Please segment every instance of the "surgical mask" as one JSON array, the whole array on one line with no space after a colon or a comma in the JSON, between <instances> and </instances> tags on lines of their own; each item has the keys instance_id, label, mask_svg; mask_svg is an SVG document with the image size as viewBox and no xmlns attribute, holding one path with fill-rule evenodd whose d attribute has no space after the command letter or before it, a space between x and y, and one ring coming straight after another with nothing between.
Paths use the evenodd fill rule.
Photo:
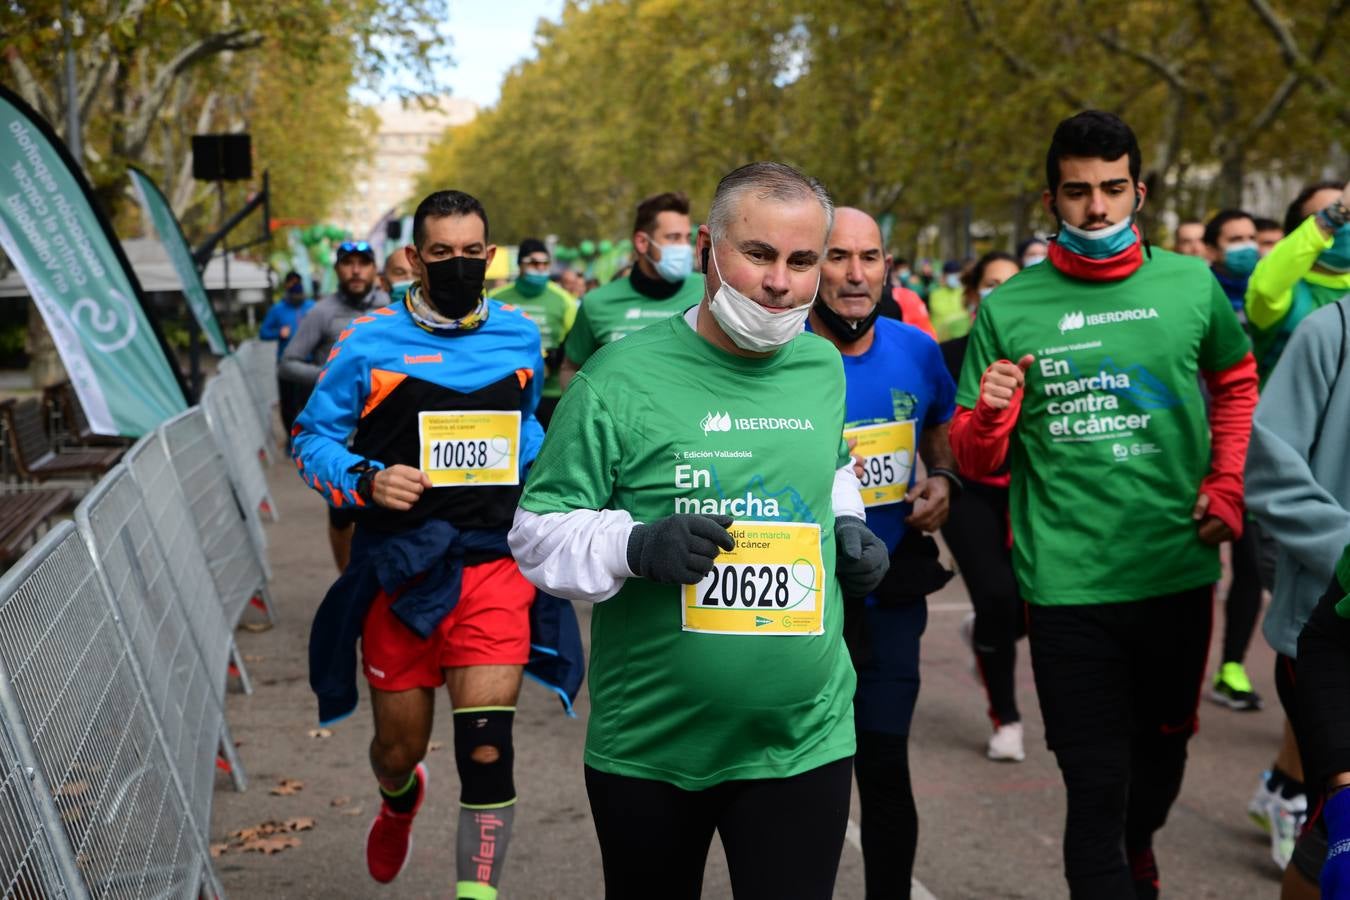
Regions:
<instances>
[{"instance_id":1,"label":"surgical mask","mask_svg":"<svg viewBox=\"0 0 1350 900\"><path fill-rule=\"evenodd\" d=\"M1230 274L1242 278L1250 276L1260 257L1258 246L1255 242L1243 242L1229 245L1224 251L1223 266Z\"/></svg>"},{"instance_id":2,"label":"surgical mask","mask_svg":"<svg viewBox=\"0 0 1350 900\"><path fill-rule=\"evenodd\" d=\"M1124 251L1136 243L1138 239L1132 229L1133 223L1133 214L1115 225L1102 229L1090 231L1078 228L1061 221L1061 228L1056 240L1060 247L1071 253L1091 259L1103 259L1114 256Z\"/></svg>"},{"instance_id":3,"label":"surgical mask","mask_svg":"<svg viewBox=\"0 0 1350 900\"><path fill-rule=\"evenodd\" d=\"M1333 245L1321 253L1317 259L1317 264L1322 267L1338 273L1350 273L1350 222L1337 229L1333 236Z\"/></svg>"},{"instance_id":4,"label":"surgical mask","mask_svg":"<svg viewBox=\"0 0 1350 900\"><path fill-rule=\"evenodd\" d=\"M523 295L531 297L536 296L544 290L549 281L548 272L526 271L521 272L518 287Z\"/></svg>"},{"instance_id":5,"label":"surgical mask","mask_svg":"<svg viewBox=\"0 0 1350 900\"><path fill-rule=\"evenodd\" d=\"M409 288L414 283L411 281L391 283L390 292L391 302L395 304L404 302Z\"/></svg>"},{"instance_id":6,"label":"surgical mask","mask_svg":"<svg viewBox=\"0 0 1350 900\"><path fill-rule=\"evenodd\" d=\"M678 283L683 281L691 274L693 266L693 249L691 245L682 243L659 245L661 256L660 260L654 260L649 256L645 257L651 262L659 276L668 283Z\"/></svg>"},{"instance_id":7,"label":"surgical mask","mask_svg":"<svg viewBox=\"0 0 1350 900\"><path fill-rule=\"evenodd\" d=\"M434 262L424 262L428 284L428 303L440 314L452 319L461 319L475 308L482 296L487 266L487 259L456 256Z\"/></svg>"},{"instance_id":8,"label":"surgical mask","mask_svg":"<svg viewBox=\"0 0 1350 900\"><path fill-rule=\"evenodd\" d=\"M766 353L775 351L788 343L801 333L811 308L810 302L779 313L771 312L730 285L722 277L714 252L712 258L721 285L710 301L710 310L723 330L740 349L748 351ZM818 275L816 291L820 288Z\"/></svg>"},{"instance_id":9,"label":"surgical mask","mask_svg":"<svg viewBox=\"0 0 1350 900\"><path fill-rule=\"evenodd\" d=\"M987 287L985 288L980 288L978 291L978 295L981 301L985 300L993 291L995 289L992 287Z\"/></svg>"},{"instance_id":10,"label":"surgical mask","mask_svg":"<svg viewBox=\"0 0 1350 900\"><path fill-rule=\"evenodd\" d=\"M1047 256L1043 255L1031 255L1026 257L1023 263L1023 267L1029 267L1044 262Z\"/></svg>"},{"instance_id":11,"label":"surgical mask","mask_svg":"<svg viewBox=\"0 0 1350 900\"><path fill-rule=\"evenodd\" d=\"M944 281L948 288L957 289L961 288L960 273L950 273L945 276Z\"/></svg>"}]
</instances>

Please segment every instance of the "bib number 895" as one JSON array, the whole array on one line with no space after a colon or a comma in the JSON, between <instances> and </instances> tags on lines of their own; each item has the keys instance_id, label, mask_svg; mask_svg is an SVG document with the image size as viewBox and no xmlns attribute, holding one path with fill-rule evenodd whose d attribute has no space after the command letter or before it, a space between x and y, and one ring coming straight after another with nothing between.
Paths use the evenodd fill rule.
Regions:
<instances>
[{"instance_id":1,"label":"bib number 895","mask_svg":"<svg viewBox=\"0 0 1350 900\"><path fill-rule=\"evenodd\" d=\"M488 463L488 442L484 440L455 440L443 441L432 441L430 449L431 467L435 469L459 469L486 468Z\"/></svg>"},{"instance_id":2,"label":"bib number 895","mask_svg":"<svg viewBox=\"0 0 1350 900\"><path fill-rule=\"evenodd\" d=\"M699 605L712 607L773 608L785 608L789 601L789 572L786 566L730 564L716 565L700 584L701 592Z\"/></svg>"},{"instance_id":3,"label":"bib number 895","mask_svg":"<svg viewBox=\"0 0 1350 900\"><path fill-rule=\"evenodd\" d=\"M892 457L889 455L869 457L864 460L863 472L860 482L863 488L874 486L895 484L896 478L896 473Z\"/></svg>"}]
</instances>

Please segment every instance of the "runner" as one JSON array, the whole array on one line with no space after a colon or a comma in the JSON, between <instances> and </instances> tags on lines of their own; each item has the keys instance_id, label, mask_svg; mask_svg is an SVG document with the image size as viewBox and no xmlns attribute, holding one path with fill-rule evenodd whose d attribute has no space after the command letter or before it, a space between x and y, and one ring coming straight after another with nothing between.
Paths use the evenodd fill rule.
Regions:
<instances>
[{"instance_id":1,"label":"runner","mask_svg":"<svg viewBox=\"0 0 1350 900\"><path fill-rule=\"evenodd\" d=\"M575 320L578 300L548 277L552 259L546 245L536 238L527 238L520 243L518 251L520 274L517 280L490 293L490 298L518 307L539 327L546 360L547 375L537 416L542 426L547 427L561 394L558 372L561 361L561 347Z\"/></svg>"},{"instance_id":2,"label":"runner","mask_svg":"<svg viewBox=\"0 0 1350 900\"><path fill-rule=\"evenodd\" d=\"M856 441L854 452L863 459L862 493L869 527L885 545L891 560L888 577L860 608L862 639L852 642L859 683L854 703L857 746L855 763L861 806L861 836L868 897L908 897L918 836L918 819L909 772L908 735L919 688L920 639L927 623L926 595L939 588L952 576L937 563L938 547L922 533L934 531L946 521L949 498L960 490L947 437L947 422L953 413L955 386L934 340L916 328L879 316L888 264L878 223L860 209L837 209L821 269L820 291L808 321L811 330L831 341L843 356L847 392L845 436ZM917 480L916 455L922 458L929 477Z\"/></svg>"},{"instance_id":3,"label":"runner","mask_svg":"<svg viewBox=\"0 0 1350 900\"><path fill-rule=\"evenodd\" d=\"M264 318L259 331L260 340L277 342L277 356L278 362L303 318L316 303L306 296L301 276L292 270L284 278L282 298L273 305ZM289 433L309 394L304 386L285 379L278 373L277 379L278 385L279 409L285 431Z\"/></svg>"},{"instance_id":4,"label":"runner","mask_svg":"<svg viewBox=\"0 0 1350 900\"><path fill-rule=\"evenodd\" d=\"M338 279L338 292L317 302L304 318L284 352L279 367L278 376L304 394L298 406L303 409L326 361L340 336L357 316L388 305L389 296L375 285L376 273L374 251L366 241L344 241L336 250L335 268ZM344 571L349 560L353 528L359 510L351 505L343 508L330 506L328 510L328 534L331 553L338 571Z\"/></svg>"},{"instance_id":5,"label":"runner","mask_svg":"<svg viewBox=\"0 0 1350 900\"><path fill-rule=\"evenodd\" d=\"M477 199L456 190L429 195L416 209L409 258L418 277L402 304L357 318L335 345L310 402L298 421L294 444L301 477L338 509L362 508L352 547L352 562L329 592L315 618L310 645L311 682L319 696L321 720L330 721L350 714L357 704L352 655L359 636L376 726L369 757L380 787L381 806L367 837L368 871L377 882L392 882L408 859L412 822L428 793L425 757L432 728L436 689L447 684L454 713L454 756L461 786L457 846L458 898L495 898L514 818L512 723L522 670L530 651L529 611L535 592L510 557L505 538L520 492L521 476L538 450L543 434L533 416L543 375L539 331L522 313L483 297L484 275L496 249L488 243L488 219Z\"/></svg>"},{"instance_id":6,"label":"runner","mask_svg":"<svg viewBox=\"0 0 1350 900\"><path fill-rule=\"evenodd\" d=\"M688 199L682 192L657 194L638 204L632 240L637 262L629 274L588 292L565 343L559 384L565 389L581 366L601 347L697 304L704 295L703 276L692 272L693 257Z\"/></svg>"},{"instance_id":7,"label":"runner","mask_svg":"<svg viewBox=\"0 0 1350 900\"><path fill-rule=\"evenodd\" d=\"M391 304L402 303L406 297L407 291L416 282L416 274L413 268L405 247L397 247L387 255L381 275L381 285L390 298Z\"/></svg>"},{"instance_id":8,"label":"runner","mask_svg":"<svg viewBox=\"0 0 1350 900\"><path fill-rule=\"evenodd\" d=\"M723 177L697 241L707 275L707 294L697 306L607 348L589 362L562 400L516 516L510 542L524 573L545 591L593 603L590 714L584 772L602 854L607 897L698 897L712 833L720 832L737 898L830 898L845 834L855 740L851 703L856 683L843 640L842 591L861 597L875 589L886 569L885 547L867 528L852 462L842 438L845 382L839 355L824 339L801 332L816 290L833 207L822 186L785 165L755 162Z\"/></svg>"},{"instance_id":9,"label":"runner","mask_svg":"<svg viewBox=\"0 0 1350 900\"><path fill-rule=\"evenodd\" d=\"M1247 498L1264 531L1278 546L1275 587L1263 625L1264 636L1277 653L1275 679L1279 697L1299 748L1306 748L1308 724L1297 700L1300 690L1294 675L1303 672L1298 636L1334 571L1339 547L1350 542L1350 470L1345 465L1350 429L1350 378L1345 373L1350 332L1350 299L1343 299L1308 316L1294 332L1278 366L1267 383L1255 416L1247 470ZM1253 818L1264 815L1271 833L1271 855L1282 870L1287 866L1286 883L1301 874L1309 886L1315 885L1326 845L1316 843L1316 828L1302 829L1306 815L1317 810L1319 790L1313 767L1300 766L1297 754L1279 762L1252 800Z\"/></svg>"},{"instance_id":10,"label":"runner","mask_svg":"<svg viewBox=\"0 0 1350 900\"><path fill-rule=\"evenodd\" d=\"M1025 758L1023 729L1015 694L1016 642L1026 634L1025 607L1013 572L1008 517L1008 475L1006 465L990 476L966 479L965 490L953 503L943 534L967 588L974 611L961 625L961 635L974 653L977 674L985 688L993 731L986 748L986 758L997 761L1022 762ZM998 287L1020 271L1015 257L995 250L979 258L966 280L968 299L976 309ZM969 336L942 343L943 358L953 378L959 378Z\"/></svg>"},{"instance_id":11,"label":"runner","mask_svg":"<svg viewBox=\"0 0 1350 900\"><path fill-rule=\"evenodd\" d=\"M1212 586L1219 578L1218 544L1242 532L1242 469L1256 397L1255 361L1226 297L1203 263L1146 246L1132 220L1145 199L1138 144L1130 127L1111 114L1088 110L1060 123L1049 146L1044 207L1061 222L1046 265L1030 267L1002 286L981 305L963 369L951 441L962 471L979 478L1010 459L1014 568L1028 607L1033 668L1047 736L1067 786L1064 866L1072 897L1108 900L1158 896L1158 875L1151 844L1179 791L1204 672L1212 614ZM1203 374L1213 399L1208 424L1197 375Z\"/></svg>"},{"instance_id":12,"label":"runner","mask_svg":"<svg viewBox=\"0 0 1350 900\"><path fill-rule=\"evenodd\" d=\"M1326 181L1308 185L1289 206L1285 221L1286 236L1258 264L1252 274L1246 300L1246 308L1262 383L1268 378L1294 329L1309 313L1350 293L1350 201L1343 201L1344 182Z\"/></svg>"},{"instance_id":13,"label":"runner","mask_svg":"<svg viewBox=\"0 0 1350 900\"><path fill-rule=\"evenodd\" d=\"M1175 232L1173 251L1179 254L1204 258L1205 254L1203 237L1204 229L1204 223L1198 220L1184 220L1178 224Z\"/></svg>"}]
</instances>

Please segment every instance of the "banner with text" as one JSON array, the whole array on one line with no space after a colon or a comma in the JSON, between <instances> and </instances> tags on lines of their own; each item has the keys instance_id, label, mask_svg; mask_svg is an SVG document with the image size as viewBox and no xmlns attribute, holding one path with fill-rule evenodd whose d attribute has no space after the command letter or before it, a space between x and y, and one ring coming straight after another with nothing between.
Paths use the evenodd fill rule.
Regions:
<instances>
[{"instance_id":1,"label":"banner with text","mask_svg":"<svg viewBox=\"0 0 1350 900\"><path fill-rule=\"evenodd\" d=\"M228 351L226 341L187 242L167 200L149 176L135 167L129 167L129 174L144 214L153 226L182 284L182 290L192 313L206 338L212 353L224 356Z\"/></svg>"},{"instance_id":2,"label":"banner with text","mask_svg":"<svg viewBox=\"0 0 1350 900\"><path fill-rule=\"evenodd\" d=\"M138 437L187 407L186 392L162 338L143 305L140 288L111 227L93 206L90 189L63 145L42 118L10 91L0 86L0 234L0 245L21 274L48 328L92 428L98 433Z\"/></svg>"}]
</instances>

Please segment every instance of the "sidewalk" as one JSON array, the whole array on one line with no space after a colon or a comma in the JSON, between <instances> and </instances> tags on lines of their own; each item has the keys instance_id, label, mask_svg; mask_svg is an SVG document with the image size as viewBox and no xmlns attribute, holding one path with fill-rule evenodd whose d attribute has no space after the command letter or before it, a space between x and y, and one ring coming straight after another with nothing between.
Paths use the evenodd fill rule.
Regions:
<instances>
[{"instance_id":1,"label":"sidewalk","mask_svg":"<svg viewBox=\"0 0 1350 900\"><path fill-rule=\"evenodd\" d=\"M231 833L272 820L313 819L312 827L286 834L300 843L271 854L230 849L214 861L221 881L234 898L443 898L453 896L456 782L448 698L440 700L430 756L431 792L416 825L413 858L394 886L379 886L364 871L363 841L377 802L366 756L371 729L366 699L355 715L316 738L316 706L308 686L306 650L310 617L335 574L327 545L323 504L283 460L267 472L283 520L268 527L278 624L265 632L242 629L236 637L254 678L255 694L230 696L228 717L251 783L248 792L236 795L218 775L211 840L225 843ZM921 820L916 877L937 898L1053 898L1066 896L1059 859L1064 800L1057 770L1046 749L1025 652L1019 662L1019 699L1026 719L1028 760L1022 765L994 764L982 758L989 722L956 628L968 605L959 579L931 600L929 628L924 640L924 682L911 739L911 763ZM1257 632L1247 666L1268 707L1258 714L1236 714L1204 702L1184 790L1157 847L1165 898L1269 899L1279 891L1265 838L1246 820L1245 807L1260 770L1268 766L1278 744L1280 721L1272 679L1273 655ZM576 720L565 718L552 694L526 681L516 720L516 783L521 797L502 887L503 898L594 898L602 895L599 856L580 772L588 702L583 691ZM862 860L852 828L841 861L836 897L862 900ZM720 848L714 840L703 891L708 899L732 896ZM283 778L303 783L294 793L270 794ZM791 865L792 835L782 836L783 864ZM585 634L590 611L578 608Z\"/></svg>"}]
</instances>

